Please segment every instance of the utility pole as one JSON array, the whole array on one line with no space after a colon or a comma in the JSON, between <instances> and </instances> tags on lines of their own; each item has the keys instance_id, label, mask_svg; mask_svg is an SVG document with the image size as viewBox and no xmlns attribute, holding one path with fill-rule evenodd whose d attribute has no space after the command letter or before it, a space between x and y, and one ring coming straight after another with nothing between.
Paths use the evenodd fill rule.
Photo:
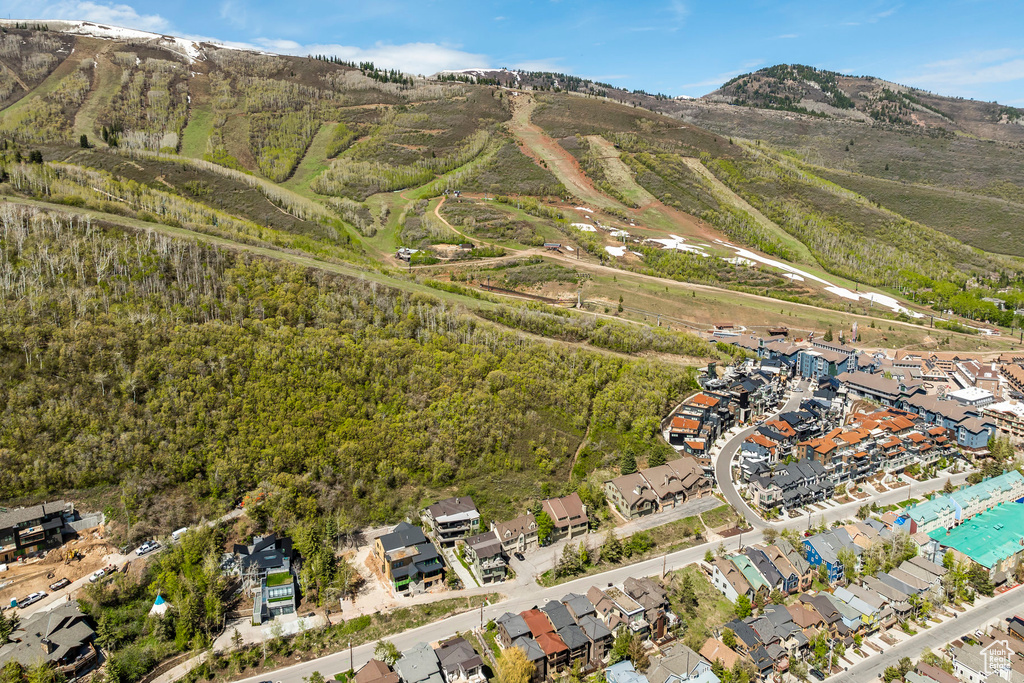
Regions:
<instances>
[{"instance_id":1,"label":"utility pole","mask_svg":"<svg viewBox=\"0 0 1024 683\"><path fill-rule=\"evenodd\" d=\"M353 641L349 640L350 662L350 671L354 672L354 664L353 655L352 642Z\"/></svg>"},{"instance_id":2,"label":"utility pole","mask_svg":"<svg viewBox=\"0 0 1024 683\"><path fill-rule=\"evenodd\" d=\"M667 571L667 553L668 555L667 551L663 557L663 568L662 572L661 577L664 581Z\"/></svg>"}]
</instances>

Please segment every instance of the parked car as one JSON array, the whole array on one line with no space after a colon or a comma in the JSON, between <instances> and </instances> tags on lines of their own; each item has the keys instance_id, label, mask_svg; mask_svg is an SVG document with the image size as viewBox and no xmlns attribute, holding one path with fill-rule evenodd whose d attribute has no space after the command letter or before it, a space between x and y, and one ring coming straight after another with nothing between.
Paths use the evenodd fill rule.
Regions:
<instances>
[{"instance_id":1,"label":"parked car","mask_svg":"<svg viewBox=\"0 0 1024 683\"><path fill-rule=\"evenodd\" d=\"M823 673L817 669L812 668L808 671L812 676L820 681L824 681L825 677Z\"/></svg>"},{"instance_id":2,"label":"parked car","mask_svg":"<svg viewBox=\"0 0 1024 683\"><path fill-rule=\"evenodd\" d=\"M188 531L188 527L183 527L172 532L172 540L177 541Z\"/></svg>"},{"instance_id":3,"label":"parked car","mask_svg":"<svg viewBox=\"0 0 1024 683\"><path fill-rule=\"evenodd\" d=\"M136 551L136 555L140 557L153 551L161 546L155 541L151 540L142 544Z\"/></svg>"},{"instance_id":4,"label":"parked car","mask_svg":"<svg viewBox=\"0 0 1024 683\"><path fill-rule=\"evenodd\" d=\"M39 591L41 592L35 592L18 601L18 607L23 609L37 602L46 597L47 593Z\"/></svg>"},{"instance_id":5,"label":"parked car","mask_svg":"<svg viewBox=\"0 0 1024 683\"><path fill-rule=\"evenodd\" d=\"M515 551L514 556L517 560L521 561L525 561L525 555L521 552L516 552Z\"/></svg>"},{"instance_id":6,"label":"parked car","mask_svg":"<svg viewBox=\"0 0 1024 683\"><path fill-rule=\"evenodd\" d=\"M52 584L49 585L50 590L55 592L64 588L70 585L71 581L65 577Z\"/></svg>"},{"instance_id":7,"label":"parked car","mask_svg":"<svg viewBox=\"0 0 1024 683\"><path fill-rule=\"evenodd\" d=\"M105 568L97 570L89 576L89 580L92 584L96 582L103 578L106 574Z\"/></svg>"}]
</instances>

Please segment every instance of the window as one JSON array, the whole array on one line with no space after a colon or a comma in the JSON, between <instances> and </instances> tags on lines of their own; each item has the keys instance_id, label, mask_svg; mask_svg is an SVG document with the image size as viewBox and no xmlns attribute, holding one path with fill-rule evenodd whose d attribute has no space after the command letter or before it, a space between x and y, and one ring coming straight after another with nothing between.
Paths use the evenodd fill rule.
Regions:
<instances>
[{"instance_id":1,"label":"window","mask_svg":"<svg viewBox=\"0 0 1024 683\"><path fill-rule=\"evenodd\" d=\"M278 598L291 597L293 594L291 585L275 588L268 588L268 599L272 600Z\"/></svg>"}]
</instances>

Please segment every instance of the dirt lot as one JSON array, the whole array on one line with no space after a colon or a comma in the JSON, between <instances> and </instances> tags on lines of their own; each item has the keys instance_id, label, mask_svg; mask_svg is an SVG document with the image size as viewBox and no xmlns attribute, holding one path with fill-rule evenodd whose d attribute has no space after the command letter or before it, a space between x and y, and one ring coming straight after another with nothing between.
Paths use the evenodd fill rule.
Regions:
<instances>
[{"instance_id":1,"label":"dirt lot","mask_svg":"<svg viewBox=\"0 0 1024 683\"><path fill-rule=\"evenodd\" d=\"M98 530L92 530L92 533L86 532L78 539L70 542L60 548L50 551L45 558L29 560L23 563L12 563L8 565L8 571L0 574L0 604L9 605L12 599L19 599L33 592L40 591L51 593L49 585L63 578L73 581L88 575L106 564L104 557L118 551L106 541ZM65 565L64 558L66 553L75 550L81 552L85 557Z\"/></svg>"}]
</instances>

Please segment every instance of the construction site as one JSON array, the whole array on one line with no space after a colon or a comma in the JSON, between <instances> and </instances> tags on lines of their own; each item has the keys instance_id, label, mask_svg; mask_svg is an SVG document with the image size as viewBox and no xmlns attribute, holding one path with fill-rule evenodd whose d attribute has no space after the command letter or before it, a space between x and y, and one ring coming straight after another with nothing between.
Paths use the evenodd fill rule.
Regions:
<instances>
[{"instance_id":1,"label":"construction site","mask_svg":"<svg viewBox=\"0 0 1024 683\"><path fill-rule=\"evenodd\" d=\"M67 586L108 565L112 556L117 555L118 550L107 541L102 526L82 531L77 538L59 547L45 552L36 557L1 565L5 570L0 572L0 605L7 607L15 601L35 592L53 593L55 585L57 590L65 590ZM67 579L68 583L61 587L62 579Z\"/></svg>"}]
</instances>

